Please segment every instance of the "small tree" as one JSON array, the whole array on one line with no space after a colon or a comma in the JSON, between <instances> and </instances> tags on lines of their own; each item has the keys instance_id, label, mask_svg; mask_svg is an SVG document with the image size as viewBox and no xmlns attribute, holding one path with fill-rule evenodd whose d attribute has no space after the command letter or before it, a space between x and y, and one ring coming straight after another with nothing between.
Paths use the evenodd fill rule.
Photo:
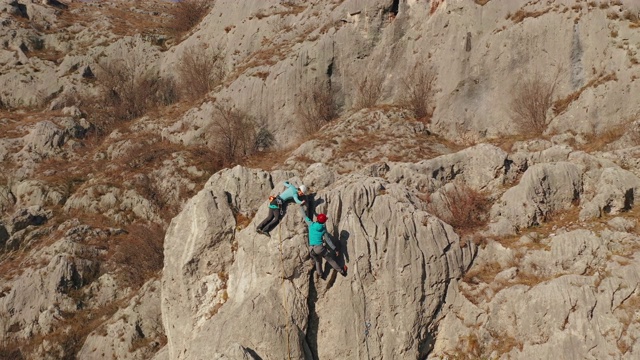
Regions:
<instances>
[{"instance_id":1,"label":"small tree","mask_svg":"<svg viewBox=\"0 0 640 360\"><path fill-rule=\"evenodd\" d=\"M531 133L534 135L541 135L547 128L551 119L547 116L549 111L553 105L558 76L552 81L544 80L540 75L535 75L515 85L511 92L512 96L510 105L510 109L514 116L515 123L519 131L523 133Z\"/></svg>"},{"instance_id":2,"label":"small tree","mask_svg":"<svg viewBox=\"0 0 640 360\"><path fill-rule=\"evenodd\" d=\"M252 153L256 147L255 141L257 136L255 123L249 115L225 102L220 102L215 105L211 126L211 129L214 133L214 146L216 150L225 160L229 164L236 164L243 158Z\"/></svg>"},{"instance_id":3,"label":"small tree","mask_svg":"<svg viewBox=\"0 0 640 360\"><path fill-rule=\"evenodd\" d=\"M302 130L306 133L314 133L325 124L338 117L338 109L329 85L321 83L316 83L302 92L302 98L298 106L297 112L302 121Z\"/></svg>"},{"instance_id":4,"label":"small tree","mask_svg":"<svg viewBox=\"0 0 640 360\"><path fill-rule=\"evenodd\" d=\"M359 110L359 109L368 108L375 106L382 96L384 78L381 74L375 73L371 73L356 81L355 88L355 93L356 95L354 103L354 109Z\"/></svg>"},{"instance_id":5,"label":"small tree","mask_svg":"<svg viewBox=\"0 0 640 360\"><path fill-rule=\"evenodd\" d=\"M175 88L171 89L172 82L161 78L157 73L149 69L145 60L141 54L133 51L123 57L109 59L99 63L97 76L98 82L103 89L101 102L117 120L129 120L143 115L148 108L172 99L167 99L167 96L172 97L171 93Z\"/></svg>"},{"instance_id":6,"label":"small tree","mask_svg":"<svg viewBox=\"0 0 640 360\"><path fill-rule=\"evenodd\" d=\"M209 51L203 48L189 48L183 54L177 67L179 78L181 93L186 97L192 99L196 99L201 97L213 90L213 88L221 83L225 75L221 52L220 50L213 50Z\"/></svg>"},{"instance_id":7,"label":"small tree","mask_svg":"<svg viewBox=\"0 0 640 360\"><path fill-rule=\"evenodd\" d=\"M404 107L412 111L417 120L429 122L433 113L433 103L437 77L435 71L431 69L419 68L417 68L412 72L403 80L404 88L404 98L402 102Z\"/></svg>"},{"instance_id":8,"label":"small tree","mask_svg":"<svg viewBox=\"0 0 640 360\"><path fill-rule=\"evenodd\" d=\"M169 28L178 35L188 31L194 27L207 15L208 11L212 6L214 2L213 0L180 0L175 2L170 12L171 18L169 24Z\"/></svg>"}]
</instances>

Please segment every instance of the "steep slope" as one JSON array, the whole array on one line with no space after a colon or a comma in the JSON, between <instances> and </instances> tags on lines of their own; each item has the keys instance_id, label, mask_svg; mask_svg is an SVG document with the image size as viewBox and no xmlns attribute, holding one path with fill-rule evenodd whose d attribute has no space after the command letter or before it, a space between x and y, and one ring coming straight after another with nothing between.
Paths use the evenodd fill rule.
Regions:
<instances>
[{"instance_id":1,"label":"steep slope","mask_svg":"<svg viewBox=\"0 0 640 360\"><path fill-rule=\"evenodd\" d=\"M425 212L415 208L407 189L379 178L354 175L346 176L314 194L316 211L329 213L328 227L340 244L351 271L347 278L333 276L328 282L313 282L302 219L295 205L288 206L285 220L269 239L253 230L267 210L263 200L254 219L246 228L236 229L232 206L227 199L266 197L272 190L264 184L274 180L266 173L235 168L221 174L189 202L181 214L172 221L165 242L165 267L163 271L163 317L168 338L169 357L173 359L201 358L213 353L226 354L239 346L252 355L265 359L298 358L423 358L431 348L442 306L452 280L460 277L474 257L474 247L462 247L451 227ZM234 181L249 184L248 188L228 186ZM256 208L240 207L236 211L251 212ZM276 191L282 182L275 182Z\"/></svg>"},{"instance_id":2,"label":"steep slope","mask_svg":"<svg viewBox=\"0 0 640 360\"><path fill-rule=\"evenodd\" d=\"M66 357L171 358L368 358L552 358L560 351L568 358L637 358L637 217L635 203L639 184L637 104L632 99L638 85L637 47L638 5L635 1L528 1L414 0L215 1L201 24L183 36L168 36L163 28L175 3L148 1L72 2L0 0L0 242L0 357L57 359ZM271 240L255 233L253 227L265 214L265 200L288 179L311 186L316 192L316 210L329 213L331 232L341 240L351 274L324 283L313 280L304 239L304 226L294 205ZM207 49L224 69L196 98L180 99L189 53ZM536 128L522 126L522 99L530 83L549 90ZM423 113L417 114L411 91L422 88ZM123 82L117 69L126 69L131 76ZM250 133L244 144L228 142ZM269 152L272 135L280 152ZM251 164L216 172L237 163ZM195 79L208 77L201 67Z\"/></svg>"}]
</instances>

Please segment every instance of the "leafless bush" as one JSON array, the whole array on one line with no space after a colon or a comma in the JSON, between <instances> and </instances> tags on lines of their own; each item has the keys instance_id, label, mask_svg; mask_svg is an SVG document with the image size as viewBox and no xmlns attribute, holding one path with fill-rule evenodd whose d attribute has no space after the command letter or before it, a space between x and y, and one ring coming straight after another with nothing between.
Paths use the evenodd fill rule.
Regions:
<instances>
[{"instance_id":1,"label":"leafless bush","mask_svg":"<svg viewBox=\"0 0 640 360\"><path fill-rule=\"evenodd\" d=\"M405 78L403 82L404 86L404 93L403 106L413 112L416 119L426 122L430 121L433 111L433 100L435 93L435 89L437 77L435 71L429 68L417 68Z\"/></svg>"},{"instance_id":2,"label":"leafless bush","mask_svg":"<svg viewBox=\"0 0 640 360\"><path fill-rule=\"evenodd\" d=\"M175 95L176 91L174 83L169 80L163 79L158 75L147 70L140 57L130 56L131 57L105 61L99 65L98 81L103 90L102 104L106 107L116 120L128 120L141 116L151 107L176 100Z\"/></svg>"},{"instance_id":3,"label":"leafless bush","mask_svg":"<svg viewBox=\"0 0 640 360\"><path fill-rule=\"evenodd\" d=\"M237 164L240 160L249 155L256 149L257 130L255 122L249 115L242 111L235 108L228 103L223 101L216 104L211 125L211 129L214 134L214 148L228 164Z\"/></svg>"},{"instance_id":4,"label":"leafless bush","mask_svg":"<svg viewBox=\"0 0 640 360\"><path fill-rule=\"evenodd\" d=\"M306 133L314 133L325 124L338 117L338 108L329 85L321 83L317 83L302 91L302 98L298 106L297 112L301 120L302 130Z\"/></svg>"},{"instance_id":5,"label":"leafless bush","mask_svg":"<svg viewBox=\"0 0 640 360\"><path fill-rule=\"evenodd\" d=\"M149 224L133 224L128 227L126 233L120 237L111 258L115 263L127 285L137 288L141 286L147 281L157 275L162 268L164 256L163 251L164 231L160 225L151 223Z\"/></svg>"},{"instance_id":6,"label":"leafless bush","mask_svg":"<svg viewBox=\"0 0 640 360\"><path fill-rule=\"evenodd\" d=\"M172 77L162 77L158 79L155 99L158 104L166 106L173 104L179 101L180 99L179 89L174 78Z\"/></svg>"},{"instance_id":7,"label":"leafless bush","mask_svg":"<svg viewBox=\"0 0 640 360\"><path fill-rule=\"evenodd\" d=\"M382 95L384 76L376 73L371 73L357 80L355 84L355 93L354 108L357 110L365 108L369 108L375 106L380 99Z\"/></svg>"},{"instance_id":8,"label":"leafless bush","mask_svg":"<svg viewBox=\"0 0 640 360\"><path fill-rule=\"evenodd\" d=\"M545 131L551 120L547 115L553 105L558 76L550 81L545 79L541 76L536 74L530 78L526 79L514 87L511 92L512 96L510 105L510 109L514 115L514 121L519 131L523 133L530 133L536 135L540 135Z\"/></svg>"},{"instance_id":9,"label":"leafless bush","mask_svg":"<svg viewBox=\"0 0 640 360\"><path fill-rule=\"evenodd\" d=\"M208 10L213 6L214 0L181 0L176 2L170 12L172 18L168 27L178 35L188 31L197 25L208 12Z\"/></svg>"},{"instance_id":10,"label":"leafless bush","mask_svg":"<svg viewBox=\"0 0 640 360\"><path fill-rule=\"evenodd\" d=\"M222 56L220 50L209 50L202 48L190 48L183 53L177 68L179 76L180 88L181 93L186 97L191 99L195 99L199 98L213 90L214 87L220 84L224 77L225 73L222 61Z\"/></svg>"},{"instance_id":11,"label":"leafless bush","mask_svg":"<svg viewBox=\"0 0 640 360\"><path fill-rule=\"evenodd\" d=\"M479 192L474 190L463 184L451 184L454 186L447 186L441 194L441 201L435 202L430 202L427 206L427 210L455 228L460 231L467 231L479 228L485 224L487 220L487 214L490 207L490 203L486 196Z\"/></svg>"}]
</instances>

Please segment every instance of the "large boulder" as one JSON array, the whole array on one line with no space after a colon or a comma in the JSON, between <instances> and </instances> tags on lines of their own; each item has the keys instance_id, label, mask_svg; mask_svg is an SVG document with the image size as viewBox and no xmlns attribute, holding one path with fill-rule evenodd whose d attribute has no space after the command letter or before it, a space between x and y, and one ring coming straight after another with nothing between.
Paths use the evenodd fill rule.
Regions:
<instances>
[{"instance_id":1,"label":"large boulder","mask_svg":"<svg viewBox=\"0 0 640 360\"><path fill-rule=\"evenodd\" d=\"M163 273L162 306L170 359L193 359L218 354L223 358L237 352L265 359L299 358L383 357L388 359L426 356L431 348L437 318L452 279L460 277L471 262L476 251L471 246L463 247L451 227L411 205L405 186L354 174L338 180L316 194L316 211L329 213L327 228L341 248L341 261L350 266L347 278L330 276L328 282L317 281L311 276L304 222L295 205L290 205L282 222L269 238L255 232L254 227L267 212L266 201L261 204L253 221L247 228L237 230L229 201L233 198L216 189L217 182L225 184L232 173L223 172L186 205L181 214L172 221L165 240L165 267ZM233 174L246 174L238 183L252 182L257 188L262 180L253 173L236 169Z\"/></svg>"}]
</instances>

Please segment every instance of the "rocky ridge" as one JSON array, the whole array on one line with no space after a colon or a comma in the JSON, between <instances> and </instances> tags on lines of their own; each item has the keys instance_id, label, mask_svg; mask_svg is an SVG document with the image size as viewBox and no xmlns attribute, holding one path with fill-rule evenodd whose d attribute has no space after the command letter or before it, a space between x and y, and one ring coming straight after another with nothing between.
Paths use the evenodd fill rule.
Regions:
<instances>
[{"instance_id":1,"label":"rocky ridge","mask_svg":"<svg viewBox=\"0 0 640 360\"><path fill-rule=\"evenodd\" d=\"M636 358L637 239L635 199L638 186L636 103L627 100L637 85L637 4L630 1L573 2L407 1L216 2L199 25L181 39L135 30L142 18L163 22L165 2L150 10L127 1L62 4L0 0L1 39L0 158L4 170L0 176L0 269L0 321L4 342L0 355L10 358L100 357L173 359L392 358L552 358ZM76 94L100 93L100 67L105 59L139 64L139 71L163 77L177 76L184 54L205 44L221 50L226 76L199 102L170 104L129 120L96 117ZM329 230L341 244L350 272L346 279L333 274L327 283L313 279L304 239L304 225L294 204L272 239L256 234L253 227L266 213L265 198L278 192L284 180L307 184L315 191L315 211L329 213ZM263 124L285 156L267 163L245 159L252 166L224 167L211 150L221 141L211 126L224 100ZM556 84L546 130L530 139L521 134L508 103L520 83L536 76ZM421 68L435 69L437 76L429 117L417 119L405 101L407 80ZM300 109L310 105L304 94L318 84L328 86L340 117L311 133ZM468 229L456 221L455 203L468 204L476 222ZM68 22L92 14L95 26ZM362 85L381 89L378 95L360 93ZM363 107L363 95L375 97Z\"/></svg>"}]
</instances>

